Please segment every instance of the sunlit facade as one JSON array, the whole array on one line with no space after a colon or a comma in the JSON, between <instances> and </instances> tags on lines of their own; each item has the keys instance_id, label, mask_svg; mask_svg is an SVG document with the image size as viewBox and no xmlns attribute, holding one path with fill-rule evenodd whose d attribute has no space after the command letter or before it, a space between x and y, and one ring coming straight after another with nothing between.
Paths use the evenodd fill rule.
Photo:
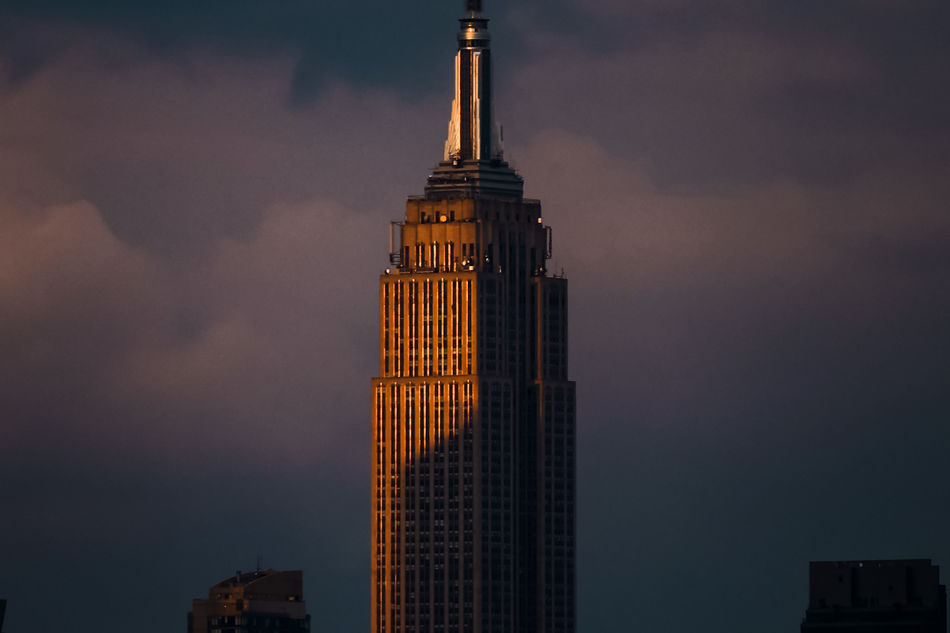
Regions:
<instances>
[{"instance_id":1,"label":"sunlit facade","mask_svg":"<svg viewBox=\"0 0 950 633\"><path fill-rule=\"evenodd\" d=\"M408 199L405 218L391 227L390 267L380 279L380 368L372 386L374 455L372 555L372 628L374 633L575 632L575 389L567 374L567 280L547 273L546 263L551 256L551 230L543 224L540 202L523 198L523 181L504 161L492 113L490 39L479 1L469 0L459 36L454 100L443 160L428 179L425 195Z\"/></svg>"}]
</instances>

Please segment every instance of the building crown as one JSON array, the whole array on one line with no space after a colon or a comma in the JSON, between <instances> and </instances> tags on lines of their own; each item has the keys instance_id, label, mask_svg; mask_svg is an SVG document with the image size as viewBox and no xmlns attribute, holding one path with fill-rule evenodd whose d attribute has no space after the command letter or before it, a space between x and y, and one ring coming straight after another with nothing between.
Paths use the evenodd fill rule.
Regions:
<instances>
[{"instance_id":1,"label":"building crown","mask_svg":"<svg viewBox=\"0 0 950 633\"><path fill-rule=\"evenodd\" d=\"M495 121L493 106L491 42L487 18L482 17L482 0L465 0L466 16L459 19L458 48L455 59L455 74L454 95L442 161L430 177L426 190L426 198L466 197L485 195L521 198L523 191L523 181L503 160L502 135Z\"/></svg>"},{"instance_id":2,"label":"building crown","mask_svg":"<svg viewBox=\"0 0 950 633\"><path fill-rule=\"evenodd\" d=\"M458 50L455 61L455 90L443 160L450 161L483 160L502 159L501 145L493 115L490 46L491 38L488 29L488 19L481 16L481 0L466 0L467 15L460 19L460 30L458 34Z\"/></svg>"}]
</instances>

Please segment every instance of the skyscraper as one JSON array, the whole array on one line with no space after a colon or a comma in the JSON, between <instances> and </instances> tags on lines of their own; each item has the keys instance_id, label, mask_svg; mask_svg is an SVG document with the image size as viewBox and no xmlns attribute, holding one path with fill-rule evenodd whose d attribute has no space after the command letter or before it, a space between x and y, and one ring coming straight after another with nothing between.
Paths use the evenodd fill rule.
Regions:
<instances>
[{"instance_id":1,"label":"skyscraper","mask_svg":"<svg viewBox=\"0 0 950 633\"><path fill-rule=\"evenodd\" d=\"M455 67L455 91L443 159L429 177L422 196L408 198L404 221L391 224L390 266L380 280L380 374L372 383L374 460L372 551L372 626L374 633L575 632L575 387L567 376L567 280L549 275L546 266L552 249L551 229L543 224L540 201L523 198L523 179L505 162L492 107L492 69L488 20L481 15L481 0L468 0L459 35Z\"/></svg>"}]
</instances>

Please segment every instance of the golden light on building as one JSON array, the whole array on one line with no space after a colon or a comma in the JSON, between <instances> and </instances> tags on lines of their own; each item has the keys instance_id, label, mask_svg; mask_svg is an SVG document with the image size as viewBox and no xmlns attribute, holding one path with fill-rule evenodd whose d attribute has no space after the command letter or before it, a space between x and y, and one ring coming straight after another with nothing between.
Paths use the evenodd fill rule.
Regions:
<instances>
[{"instance_id":1,"label":"golden light on building","mask_svg":"<svg viewBox=\"0 0 950 633\"><path fill-rule=\"evenodd\" d=\"M439 632L575 631L575 389L567 377L567 281L547 274L546 263L551 255L551 230L543 224L540 202L523 198L523 180L504 162L492 112L490 39L479 1L469 0L459 36L454 101L443 160L429 178L424 195L407 200L405 219L391 227L390 268L380 279L380 375L373 380L373 435L372 628L375 633Z\"/></svg>"}]
</instances>

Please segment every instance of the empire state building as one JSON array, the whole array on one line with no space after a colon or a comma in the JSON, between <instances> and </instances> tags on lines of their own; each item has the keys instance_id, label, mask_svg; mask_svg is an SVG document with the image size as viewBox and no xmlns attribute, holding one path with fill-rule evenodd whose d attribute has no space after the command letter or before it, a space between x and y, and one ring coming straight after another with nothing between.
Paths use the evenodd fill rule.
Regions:
<instances>
[{"instance_id":1,"label":"empire state building","mask_svg":"<svg viewBox=\"0 0 950 633\"><path fill-rule=\"evenodd\" d=\"M404 221L390 225L390 267L380 278L380 374L372 382L373 422L372 633L574 633L576 629L575 552L575 386L567 376L567 280L546 271L552 248L551 229L543 224L540 201L523 198L523 179L504 161L492 107L492 63L487 19L481 15L481 0L468 0L458 36L454 97L443 159L428 178L423 195L408 198Z\"/></svg>"}]
</instances>

